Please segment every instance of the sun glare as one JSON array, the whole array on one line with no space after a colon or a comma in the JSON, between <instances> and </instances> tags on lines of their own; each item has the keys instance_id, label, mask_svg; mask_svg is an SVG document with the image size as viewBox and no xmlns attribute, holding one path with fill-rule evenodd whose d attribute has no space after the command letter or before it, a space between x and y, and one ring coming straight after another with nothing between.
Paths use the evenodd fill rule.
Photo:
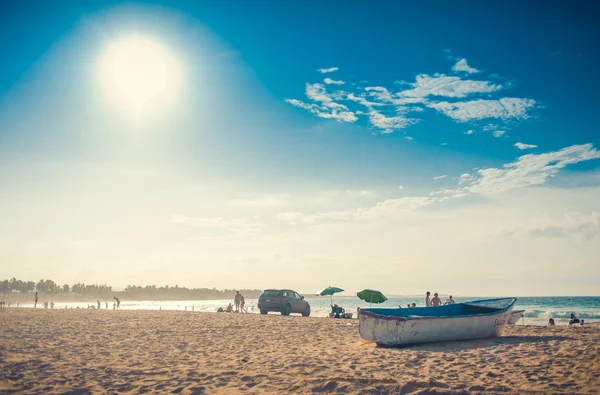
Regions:
<instances>
[{"instance_id":1,"label":"sun glare","mask_svg":"<svg viewBox=\"0 0 600 395\"><path fill-rule=\"evenodd\" d=\"M118 104L138 113L145 109L149 104L160 105L171 99L175 92L179 76L179 72L174 58L166 49L159 44L146 38L137 35L116 40L109 47L102 61L100 69L101 79L108 95Z\"/></svg>"}]
</instances>

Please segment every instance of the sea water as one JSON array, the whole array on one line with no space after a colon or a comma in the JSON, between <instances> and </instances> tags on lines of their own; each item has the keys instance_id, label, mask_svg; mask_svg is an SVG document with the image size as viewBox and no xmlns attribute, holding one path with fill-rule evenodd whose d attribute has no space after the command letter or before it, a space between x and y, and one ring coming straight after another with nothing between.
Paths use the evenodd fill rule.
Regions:
<instances>
[{"instance_id":1,"label":"sea water","mask_svg":"<svg viewBox=\"0 0 600 395\"><path fill-rule=\"evenodd\" d=\"M525 310L524 318L519 323L539 325L547 325L549 318L553 318L557 324L566 324L571 313L575 314L579 319L584 319L588 322L600 322L600 297L519 297L514 310ZM192 312L215 312L220 307L225 309L228 304L233 302L233 297L229 300L196 300L174 301L129 301L121 298L121 309L128 310L171 310ZM369 303L363 301L354 296L334 296L332 299L328 296L318 297L308 297L304 299L311 304L311 316L320 317L327 317L331 309L331 302L342 307L348 312L352 312L356 318L357 308L369 308ZM379 304L373 304L372 307L399 307L406 308L407 304L415 302L417 306L424 306L424 296L419 295L411 296L390 296L386 302ZM54 309L75 308L86 308L98 305L94 302L55 303ZM246 299L246 307L249 313L259 313L256 299ZM490 299L490 297L462 297L458 296L453 298L457 303L485 299ZM108 300L108 310L113 310L113 300ZM20 307L33 307L33 305L21 303ZM105 301L101 301L101 309L105 310ZM447 295L442 295L441 299L445 302ZM43 308L42 304L38 303L37 309Z\"/></svg>"}]
</instances>

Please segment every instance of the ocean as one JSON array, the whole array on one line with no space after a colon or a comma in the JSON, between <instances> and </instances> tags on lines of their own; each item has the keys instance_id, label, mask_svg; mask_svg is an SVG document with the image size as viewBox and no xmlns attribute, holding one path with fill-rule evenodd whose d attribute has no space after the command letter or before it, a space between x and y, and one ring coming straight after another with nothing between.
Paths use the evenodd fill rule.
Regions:
<instances>
[{"instance_id":1,"label":"ocean","mask_svg":"<svg viewBox=\"0 0 600 395\"><path fill-rule=\"evenodd\" d=\"M514 310L521 309L526 310L524 317L519 323L538 325L547 325L549 318L554 318L557 325L568 323L570 314L574 313L579 319L584 319L588 322L600 322L600 297L519 297ZM208 300L164 301L129 301L122 299L121 308L127 310L173 310L193 312L214 312L220 307L225 308L229 302L233 302L233 298L229 300ZM306 297L311 306L311 316L326 317L331 310L330 305L330 297ZM391 307L404 306L414 302L419 306L424 306L424 296L392 296L384 303L372 307ZM333 302L349 311L356 313L357 307L368 308L369 304L351 296L333 296ZM96 306L96 302L55 303L54 309L75 308L86 308L90 306ZM257 299L247 299L246 303L249 313L258 313ZM454 297L456 303L484 299L490 299L490 297ZM105 309L105 302L108 302L109 309L112 309L112 300L102 301L102 309ZM19 305L26 308L33 307L32 303ZM38 302L38 308L43 308L43 304ZM440 298L445 301L445 295Z\"/></svg>"}]
</instances>

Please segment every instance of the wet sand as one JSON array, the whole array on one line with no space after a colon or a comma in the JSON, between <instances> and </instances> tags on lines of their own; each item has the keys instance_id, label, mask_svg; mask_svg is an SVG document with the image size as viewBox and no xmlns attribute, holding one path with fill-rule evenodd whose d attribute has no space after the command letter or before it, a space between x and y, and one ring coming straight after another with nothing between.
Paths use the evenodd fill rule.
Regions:
<instances>
[{"instance_id":1,"label":"wet sand","mask_svg":"<svg viewBox=\"0 0 600 395\"><path fill-rule=\"evenodd\" d=\"M164 311L136 311L15 309L0 312L0 394L19 393L31 394L46 393L176 393L187 394L278 393L392 393L396 394L467 393L535 393L600 394L600 325L570 327L508 326L503 337L476 341L429 344L399 349L378 347L361 339L358 334L356 320L229 314Z\"/></svg>"}]
</instances>

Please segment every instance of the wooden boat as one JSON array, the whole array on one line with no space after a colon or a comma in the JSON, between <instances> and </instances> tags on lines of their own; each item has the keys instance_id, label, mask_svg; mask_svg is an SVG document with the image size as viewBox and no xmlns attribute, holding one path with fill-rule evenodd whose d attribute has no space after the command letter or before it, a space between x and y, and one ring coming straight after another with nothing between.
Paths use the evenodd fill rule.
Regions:
<instances>
[{"instance_id":1,"label":"wooden boat","mask_svg":"<svg viewBox=\"0 0 600 395\"><path fill-rule=\"evenodd\" d=\"M513 298L502 298L476 301L436 307L396 308L377 308L361 309L358 315L360 336L365 340L372 341L380 345L397 346L445 341L452 341L478 339L501 335L517 299Z\"/></svg>"},{"instance_id":2,"label":"wooden boat","mask_svg":"<svg viewBox=\"0 0 600 395\"><path fill-rule=\"evenodd\" d=\"M525 310L513 310L511 313L511 315L507 323L510 324L515 324L524 316Z\"/></svg>"}]
</instances>

